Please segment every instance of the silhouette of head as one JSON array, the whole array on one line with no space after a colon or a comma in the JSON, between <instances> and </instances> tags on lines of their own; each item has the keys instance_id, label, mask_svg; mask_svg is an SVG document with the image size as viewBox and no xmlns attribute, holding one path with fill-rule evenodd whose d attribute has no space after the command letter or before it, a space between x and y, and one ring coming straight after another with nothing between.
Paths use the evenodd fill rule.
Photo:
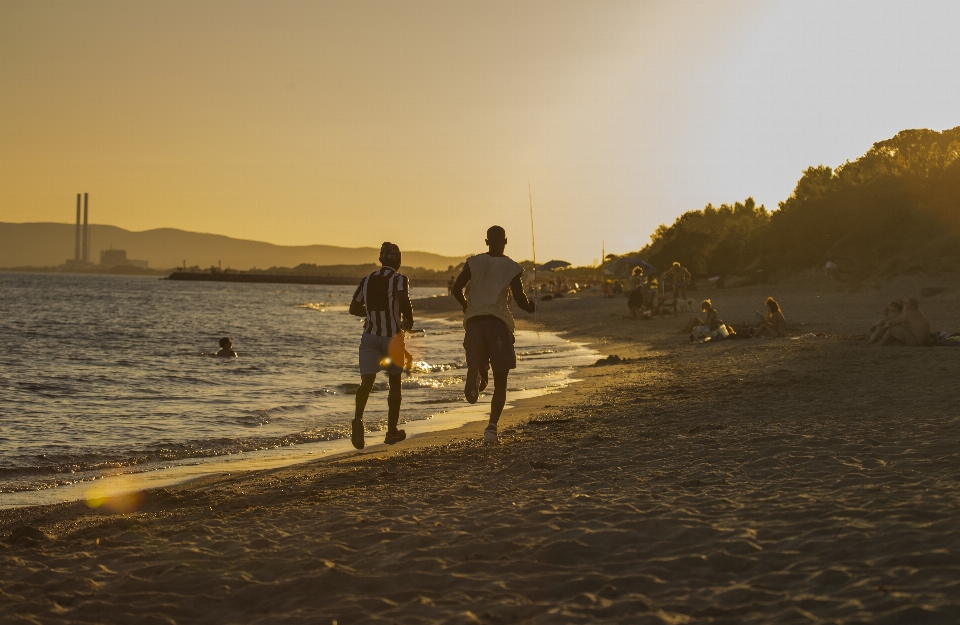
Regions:
<instances>
[{"instance_id":1,"label":"silhouette of head","mask_svg":"<svg viewBox=\"0 0 960 625\"><path fill-rule=\"evenodd\" d=\"M401 262L401 253L399 248L397 245L390 242L384 242L381 247L379 259L382 265L390 267L394 269L399 269Z\"/></svg>"},{"instance_id":2,"label":"silhouette of head","mask_svg":"<svg viewBox=\"0 0 960 625\"><path fill-rule=\"evenodd\" d=\"M229 349L232 345L231 339L227 337L224 337L219 340L219 345L220 347L225 349Z\"/></svg>"},{"instance_id":3,"label":"silhouette of head","mask_svg":"<svg viewBox=\"0 0 960 625\"><path fill-rule=\"evenodd\" d=\"M507 243L505 231L502 227L494 225L488 228L485 241L491 251L498 251L502 252Z\"/></svg>"},{"instance_id":4,"label":"silhouette of head","mask_svg":"<svg viewBox=\"0 0 960 625\"><path fill-rule=\"evenodd\" d=\"M766 301L766 305L771 312L780 312L780 307L777 301L772 298L773 297L769 297Z\"/></svg>"}]
</instances>

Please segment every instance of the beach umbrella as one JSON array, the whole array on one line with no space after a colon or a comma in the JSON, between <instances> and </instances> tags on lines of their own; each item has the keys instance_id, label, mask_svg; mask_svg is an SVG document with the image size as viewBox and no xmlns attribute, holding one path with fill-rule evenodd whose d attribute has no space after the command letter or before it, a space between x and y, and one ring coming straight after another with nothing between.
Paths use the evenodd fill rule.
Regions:
<instances>
[{"instance_id":1,"label":"beach umbrella","mask_svg":"<svg viewBox=\"0 0 960 625\"><path fill-rule=\"evenodd\" d=\"M613 261L606 266L605 270L612 274L619 275L623 273L628 274L636 266L642 267L645 274L649 276L657 273L656 267L638 257L623 257Z\"/></svg>"},{"instance_id":2,"label":"beach umbrella","mask_svg":"<svg viewBox=\"0 0 960 625\"><path fill-rule=\"evenodd\" d=\"M552 260L536 268L542 271L551 271L555 269L567 267L571 265L571 263L565 261L559 260Z\"/></svg>"}]
</instances>

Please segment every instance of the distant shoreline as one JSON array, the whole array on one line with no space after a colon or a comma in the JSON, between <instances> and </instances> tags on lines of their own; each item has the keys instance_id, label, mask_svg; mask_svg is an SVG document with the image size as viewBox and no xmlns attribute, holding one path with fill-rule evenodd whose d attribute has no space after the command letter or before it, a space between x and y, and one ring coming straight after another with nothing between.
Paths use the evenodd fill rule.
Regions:
<instances>
[{"instance_id":1,"label":"distant shoreline","mask_svg":"<svg viewBox=\"0 0 960 625\"><path fill-rule=\"evenodd\" d=\"M183 272L173 272L164 279L170 280L191 281L262 283L296 284L333 285L356 285L361 278L348 276L329 276L282 274L217 273ZM445 286L447 281L443 279L425 279L421 278L411 282L416 286Z\"/></svg>"}]
</instances>

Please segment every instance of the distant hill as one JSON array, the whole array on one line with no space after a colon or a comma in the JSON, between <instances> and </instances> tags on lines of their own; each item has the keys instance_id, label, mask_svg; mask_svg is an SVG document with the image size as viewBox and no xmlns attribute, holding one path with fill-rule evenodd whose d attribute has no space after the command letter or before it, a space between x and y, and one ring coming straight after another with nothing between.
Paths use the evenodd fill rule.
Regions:
<instances>
[{"instance_id":1,"label":"distant hill","mask_svg":"<svg viewBox=\"0 0 960 625\"><path fill-rule=\"evenodd\" d=\"M150 268L165 269L176 267L186 260L187 266L210 267L222 262L222 267L243 270L254 268L264 269L276 266L293 267L301 264L330 265L359 265L377 262L380 248L349 248L325 245L287 246L167 228L135 232L112 226L90 224L90 260L98 264L101 250L112 248L126 250L129 259L148 260ZM0 267L57 267L74 256L75 228L74 224L44 223L0 223ZM449 257L425 252L403 251L403 265L443 271L462 262L465 257Z\"/></svg>"}]
</instances>

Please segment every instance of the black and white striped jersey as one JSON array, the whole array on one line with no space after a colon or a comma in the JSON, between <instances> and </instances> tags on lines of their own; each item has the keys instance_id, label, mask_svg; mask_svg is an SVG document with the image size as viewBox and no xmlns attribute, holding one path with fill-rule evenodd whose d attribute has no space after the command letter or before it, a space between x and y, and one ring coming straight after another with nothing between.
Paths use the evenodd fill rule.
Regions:
<instances>
[{"instance_id":1,"label":"black and white striped jersey","mask_svg":"<svg viewBox=\"0 0 960 625\"><path fill-rule=\"evenodd\" d=\"M409 279L390 267L385 266L363 278L355 292L351 304L352 309L356 303L365 308L364 333L387 337L394 337L401 332L401 312L408 314L412 313L409 297Z\"/></svg>"}]
</instances>

